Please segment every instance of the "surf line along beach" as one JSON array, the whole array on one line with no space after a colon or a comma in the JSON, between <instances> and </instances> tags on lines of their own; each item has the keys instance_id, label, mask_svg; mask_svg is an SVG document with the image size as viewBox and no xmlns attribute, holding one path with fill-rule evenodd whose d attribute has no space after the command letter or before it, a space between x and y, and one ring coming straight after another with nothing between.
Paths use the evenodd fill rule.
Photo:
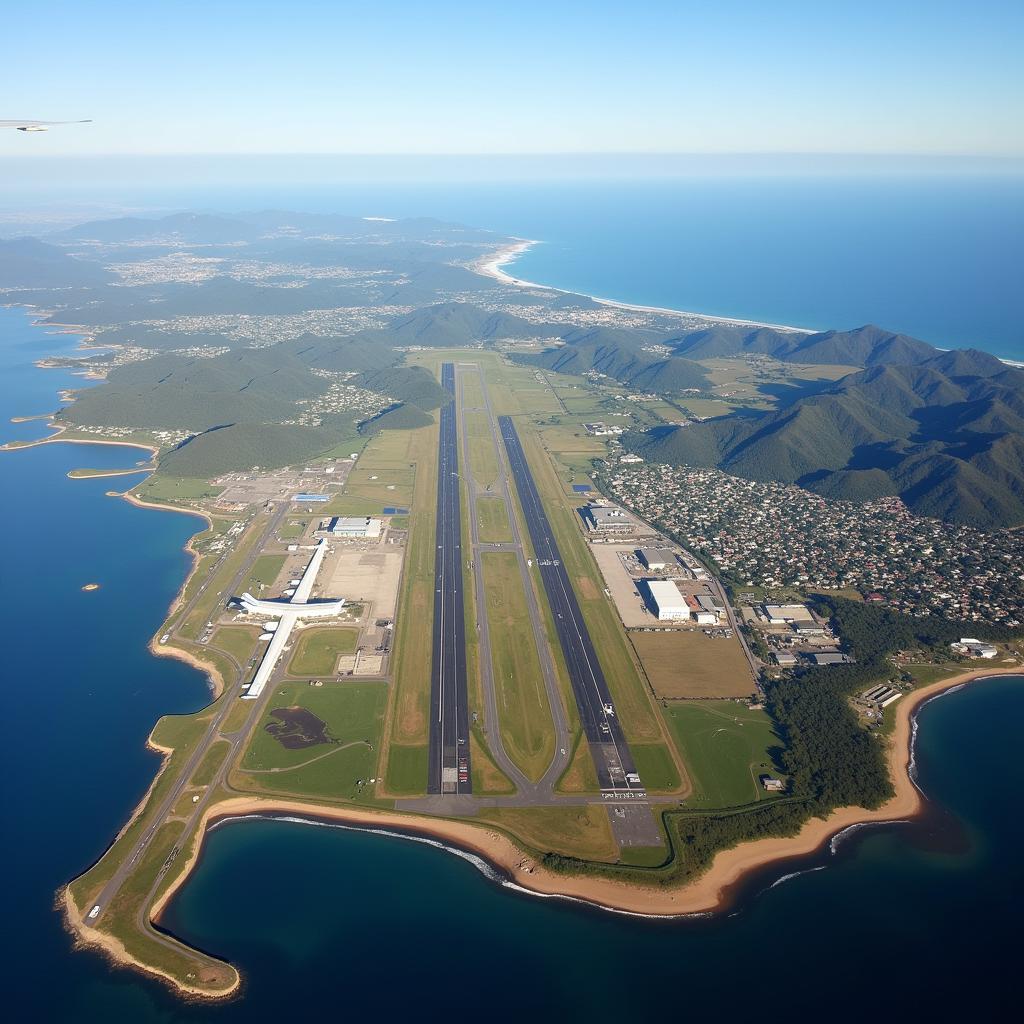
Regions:
<instances>
[{"instance_id":1,"label":"surf line along beach","mask_svg":"<svg viewBox=\"0 0 1024 1024\"><path fill-rule=\"evenodd\" d=\"M922 705L934 697L964 684L993 677L1021 675L1021 667L965 673L915 689L901 701L886 755L895 793L885 804L874 810L851 806L837 809L822 819L810 819L795 836L751 841L717 853L710 867L697 879L675 886L649 887L591 875L571 875L546 869L504 834L492 827L393 812L331 806L296 800L246 796L230 798L209 807L201 828L226 817L293 815L376 829L391 829L425 836L480 856L524 890L540 895L573 898L602 908L654 916L680 916L717 911L728 906L729 890L749 872L777 862L814 853L824 848L835 835L854 825L907 820L920 814L927 800L910 775L914 717ZM200 851L197 846L187 865L153 909L154 920L186 879Z\"/></svg>"},{"instance_id":2,"label":"surf line along beach","mask_svg":"<svg viewBox=\"0 0 1024 1024\"><path fill-rule=\"evenodd\" d=\"M489 826L390 812L319 804L299 800L244 796L226 798L208 808L199 824L199 837L170 884L149 909L149 920L156 924L177 891L184 886L199 861L205 835L217 822L253 816L332 824L426 838L457 853L474 855L494 869L499 880L523 892L541 897L562 898L632 915L667 918L709 914L729 907L734 889L750 872L822 851L834 837L852 827L868 824L910 820L921 813L927 800L911 776L916 714L927 701L967 684L1001 676L1021 676L1021 667L967 672L913 690L899 706L886 757L895 792L892 798L875 811L853 806L837 809L825 818L808 820L795 836L753 841L719 852L708 869L696 879L676 886L648 886L589 875L574 875L552 872L518 847L507 835ZM67 887L58 895L68 928L82 945L100 948L112 961L153 973L151 966L136 960L119 942L89 926ZM161 976L189 996L222 999L226 992L215 995L182 986L167 975Z\"/></svg>"},{"instance_id":3,"label":"surf line along beach","mask_svg":"<svg viewBox=\"0 0 1024 1024\"><path fill-rule=\"evenodd\" d=\"M769 328L775 330L809 335L815 333L811 329L681 310L665 307L648 306L581 293L566 289L514 277L504 269L540 242L528 239L516 239L511 243L501 247L471 264L469 268L477 273L494 279L505 285L528 289L537 289L567 295L579 295L603 306L636 312L656 314L688 320L694 320L756 328Z\"/></svg>"}]
</instances>

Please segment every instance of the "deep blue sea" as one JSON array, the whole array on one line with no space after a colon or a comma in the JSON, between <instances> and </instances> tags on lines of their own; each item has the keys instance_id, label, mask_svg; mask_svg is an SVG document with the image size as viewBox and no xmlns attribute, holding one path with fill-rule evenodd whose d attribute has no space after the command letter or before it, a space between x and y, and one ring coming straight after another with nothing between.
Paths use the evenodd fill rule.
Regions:
<instances>
[{"instance_id":1,"label":"deep blue sea","mask_svg":"<svg viewBox=\"0 0 1024 1024\"><path fill-rule=\"evenodd\" d=\"M131 193L132 202L143 207L233 210L280 208L396 217L434 216L541 242L515 264L516 277L621 301L815 329L848 329L869 323L908 333L941 347L979 347L1005 358L1024 361L1024 182L1012 177L896 176L830 177L697 178L665 180L405 185L401 184L160 189Z\"/></svg>"},{"instance_id":2,"label":"deep blue sea","mask_svg":"<svg viewBox=\"0 0 1024 1024\"><path fill-rule=\"evenodd\" d=\"M188 568L182 545L198 526L190 517L140 510L105 494L126 479L68 481L72 467L132 467L143 453L110 447L53 445L0 455L5 707L2 775L7 819L2 853L7 937L5 1004L13 1019L95 1021L279 1021L291 1017L533 1020L660 1020L680 1016L860 1019L883 1008L886 1016L994 1018L1017 1000L1016 965L1024 898L1020 801L1024 764L1017 754L1024 718L1024 678L985 682L930 704L920 716L920 781L935 803L925 821L863 830L805 868L828 865L769 887L786 868L752 881L734 916L672 924L609 915L504 890L463 859L409 841L282 822L230 823L212 833L197 874L172 906L166 923L175 932L238 963L247 981L242 999L218 1008L184 1006L155 984L72 950L52 906L55 890L98 856L147 787L158 762L142 745L157 716L194 710L208 699L204 680L187 666L150 657L145 648ZM943 345L977 344L1003 356L1024 358L1021 327L1022 188L1013 182L701 183L346 188L163 192L140 197L154 206L234 209L280 206L391 216L431 214L544 241L516 267L522 277L620 300L815 327L848 327L872 320ZM62 371L36 370L32 360L73 346L74 339L47 336L18 311L0 309L0 435L5 439L42 435L42 423L11 425L8 418L55 409L58 389L84 383Z\"/></svg>"}]
</instances>

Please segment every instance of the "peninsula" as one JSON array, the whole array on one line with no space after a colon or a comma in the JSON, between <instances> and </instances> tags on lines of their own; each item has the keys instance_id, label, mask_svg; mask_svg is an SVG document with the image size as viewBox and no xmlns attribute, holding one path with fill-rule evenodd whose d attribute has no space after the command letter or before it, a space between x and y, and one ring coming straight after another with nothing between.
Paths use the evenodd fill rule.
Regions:
<instances>
[{"instance_id":1,"label":"peninsula","mask_svg":"<svg viewBox=\"0 0 1024 1024\"><path fill-rule=\"evenodd\" d=\"M44 361L90 378L49 418L55 434L39 443L115 443L147 448L149 474L123 494L129 502L201 516L190 574L150 641L153 655L181 658L209 676L212 702L195 715L161 718L148 740L164 762L148 793L101 858L61 891L58 902L76 942L159 978L187 997L223 1000L238 991L244 966L189 947L159 927L162 913L187 880L213 824L250 815L284 815L427 837L484 858L511 887L635 914L676 917L728 907L753 869L814 855L851 824L908 819L923 803L908 772L915 714L925 701L975 678L1022 672L1024 372L977 351L948 351L874 327L820 333L619 304L518 280L501 269L530 243L446 223L269 212L231 216L192 213L91 222L42 239L0 242L3 302L32 308L41 325L74 325L88 340L80 355Z\"/></svg>"}]
</instances>

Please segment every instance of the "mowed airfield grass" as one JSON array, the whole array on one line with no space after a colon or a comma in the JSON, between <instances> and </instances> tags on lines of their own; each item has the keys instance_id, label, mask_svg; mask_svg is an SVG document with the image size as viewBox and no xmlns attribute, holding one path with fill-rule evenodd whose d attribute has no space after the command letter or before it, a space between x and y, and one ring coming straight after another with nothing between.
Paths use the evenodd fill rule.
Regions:
<instances>
[{"instance_id":1,"label":"mowed airfield grass","mask_svg":"<svg viewBox=\"0 0 1024 1024\"><path fill-rule=\"evenodd\" d=\"M477 511L480 539L484 543L491 543L510 542L512 538L507 509L504 499L497 497L479 497L477 501Z\"/></svg>"},{"instance_id":2,"label":"mowed airfield grass","mask_svg":"<svg viewBox=\"0 0 1024 1024\"><path fill-rule=\"evenodd\" d=\"M302 631L290 662L288 670L291 675L316 676L329 676L334 674L338 659L341 655L354 653L359 635L358 630L332 627L319 627Z\"/></svg>"},{"instance_id":3,"label":"mowed airfield grass","mask_svg":"<svg viewBox=\"0 0 1024 1024\"><path fill-rule=\"evenodd\" d=\"M375 777L387 690L385 683L340 683L314 687L305 682L294 682L278 687L256 729L233 781L242 788L348 800L361 799L365 790L356 783ZM331 742L289 750L267 731L266 726L274 721L272 710L300 706L323 721ZM368 798L372 793L368 786L364 793Z\"/></svg>"},{"instance_id":4,"label":"mowed airfield grass","mask_svg":"<svg viewBox=\"0 0 1024 1024\"><path fill-rule=\"evenodd\" d=\"M692 698L747 697L754 693L755 687L745 655L737 638L710 637L699 629L667 632L631 632L629 637L657 696L664 698Z\"/></svg>"},{"instance_id":5,"label":"mowed airfield grass","mask_svg":"<svg viewBox=\"0 0 1024 1024\"><path fill-rule=\"evenodd\" d=\"M503 745L507 753L531 780L538 780L551 762L554 752L554 732L541 669L530 622L516 554L509 552L488 552L481 556L486 594L486 607L490 632L492 667L499 705L499 723Z\"/></svg>"},{"instance_id":6,"label":"mowed airfield grass","mask_svg":"<svg viewBox=\"0 0 1024 1024\"><path fill-rule=\"evenodd\" d=\"M388 720L386 779L388 792L405 795L424 792L426 786L429 731L429 710L432 656L438 429L436 419L434 425L410 431L408 454L417 467L403 579L396 622L394 669L395 684Z\"/></svg>"},{"instance_id":7,"label":"mowed airfield grass","mask_svg":"<svg viewBox=\"0 0 1024 1024\"><path fill-rule=\"evenodd\" d=\"M279 575L287 556L283 554L265 554L257 557L250 572L242 584L241 590L259 596L262 589L271 587Z\"/></svg>"},{"instance_id":8,"label":"mowed airfield grass","mask_svg":"<svg viewBox=\"0 0 1024 1024\"><path fill-rule=\"evenodd\" d=\"M754 710L734 700L681 701L664 710L664 716L684 757L693 787L691 802L700 807L728 807L768 798L759 783L760 774L776 774L768 750L780 744L769 717L763 710Z\"/></svg>"}]
</instances>

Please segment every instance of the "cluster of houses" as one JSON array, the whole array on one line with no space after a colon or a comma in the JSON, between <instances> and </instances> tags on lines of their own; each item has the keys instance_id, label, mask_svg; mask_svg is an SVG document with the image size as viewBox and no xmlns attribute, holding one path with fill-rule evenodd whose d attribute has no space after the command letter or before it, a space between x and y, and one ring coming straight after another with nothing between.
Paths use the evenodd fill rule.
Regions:
<instances>
[{"instance_id":1,"label":"cluster of houses","mask_svg":"<svg viewBox=\"0 0 1024 1024\"><path fill-rule=\"evenodd\" d=\"M897 497L862 503L829 500L795 486L742 479L714 469L677 468L649 463L636 464L619 457L607 470L606 487L625 505L722 569L750 585L770 588L787 586L815 590L852 589L905 613L1017 626L1024 624L1024 530L986 530L913 515ZM595 524L596 531L616 528Z\"/></svg>"}]
</instances>

